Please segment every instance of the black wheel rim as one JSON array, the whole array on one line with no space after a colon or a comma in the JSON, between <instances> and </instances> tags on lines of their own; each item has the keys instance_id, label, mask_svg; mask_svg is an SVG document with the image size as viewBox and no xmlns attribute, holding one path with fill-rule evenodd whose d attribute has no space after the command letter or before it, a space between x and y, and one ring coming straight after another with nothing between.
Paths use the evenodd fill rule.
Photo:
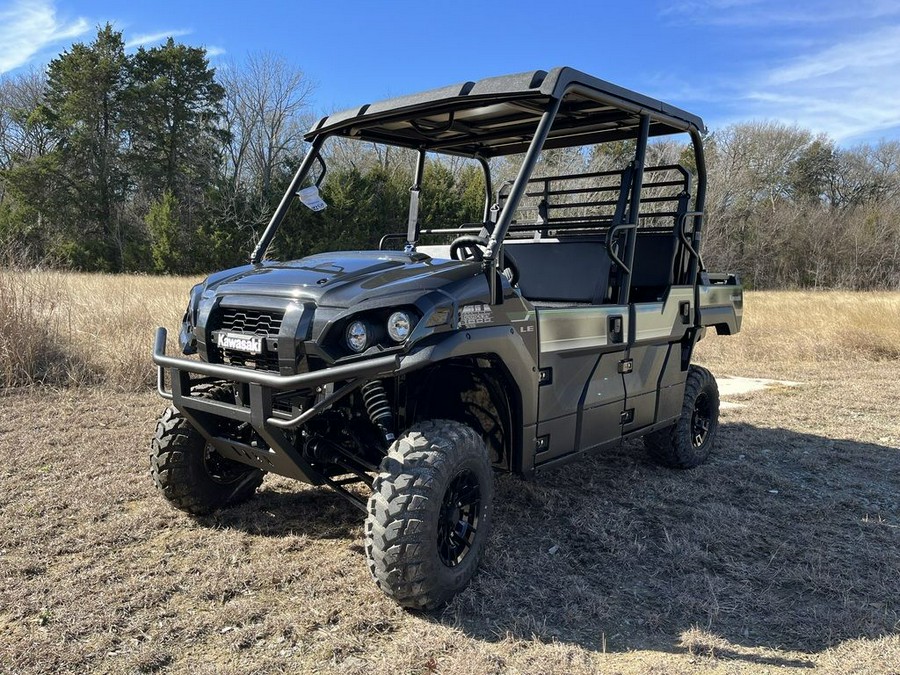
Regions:
<instances>
[{"instance_id":1,"label":"black wheel rim","mask_svg":"<svg viewBox=\"0 0 900 675\"><path fill-rule=\"evenodd\" d=\"M445 492L439 517L437 541L439 555L443 563L449 567L454 567L460 564L472 549L477 533L481 508L481 492L477 476L470 470L466 469L456 475Z\"/></svg>"},{"instance_id":2,"label":"black wheel rim","mask_svg":"<svg viewBox=\"0 0 900 675\"><path fill-rule=\"evenodd\" d=\"M702 446L708 439L712 420L712 405L709 397L705 392L701 392L695 400L691 423L691 437L693 447L698 448Z\"/></svg>"}]
</instances>

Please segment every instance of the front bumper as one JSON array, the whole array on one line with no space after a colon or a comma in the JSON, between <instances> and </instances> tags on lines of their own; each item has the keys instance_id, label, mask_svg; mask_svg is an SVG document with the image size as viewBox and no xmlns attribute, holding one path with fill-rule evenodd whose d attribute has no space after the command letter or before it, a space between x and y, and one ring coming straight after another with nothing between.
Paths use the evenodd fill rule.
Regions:
<instances>
[{"instance_id":1,"label":"front bumper","mask_svg":"<svg viewBox=\"0 0 900 675\"><path fill-rule=\"evenodd\" d=\"M161 396L172 401L175 406L224 457L269 471L314 484L331 483L303 458L286 432L297 428L360 387L370 379L391 376L400 370L400 355L391 355L295 375L281 375L165 355L167 331L161 327L156 332L153 360L157 367L157 390ZM249 399L241 403L228 403L192 395L192 374L248 385L246 389ZM315 404L295 415L274 409L274 393L299 390L313 390L317 394ZM266 445L253 445L222 435L216 419L222 417L250 424ZM167 370L172 389L165 387ZM337 390L332 385L339 382L343 383Z\"/></svg>"},{"instance_id":2,"label":"front bumper","mask_svg":"<svg viewBox=\"0 0 900 675\"><path fill-rule=\"evenodd\" d=\"M214 364L195 360L169 356L165 354L167 331L164 327L158 327L155 339L153 361L158 368L157 391L162 397L173 400L176 379L183 374L193 373L240 383L265 386L280 391L285 391L312 388L350 379L381 377L393 374L397 371L400 361L399 355L378 357L355 363L329 367L321 370L293 375L281 375L222 364ZM173 391L167 391L164 385L166 367L172 372Z\"/></svg>"},{"instance_id":3,"label":"front bumper","mask_svg":"<svg viewBox=\"0 0 900 675\"><path fill-rule=\"evenodd\" d=\"M158 368L158 393L172 402L223 456L276 473L314 484L333 484L304 459L296 448L290 433L371 380L401 376L453 358L477 355L496 355L509 369L518 393L522 397L521 410L525 436L533 431L537 406L537 369L526 347L509 324L500 324L443 333L438 340L423 341L405 353L376 357L305 373L285 375L165 355L167 333L164 328L157 328L153 359ZM242 385L243 400L232 404L191 395L192 374ZM264 442L260 448L221 436L221 417L237 420L251 425ZM307 391L315 394L315 403L296 415L277 409L273 405L279 392ZM167 372L171 390L165 387Z\"/></svg>"}]
</instances>

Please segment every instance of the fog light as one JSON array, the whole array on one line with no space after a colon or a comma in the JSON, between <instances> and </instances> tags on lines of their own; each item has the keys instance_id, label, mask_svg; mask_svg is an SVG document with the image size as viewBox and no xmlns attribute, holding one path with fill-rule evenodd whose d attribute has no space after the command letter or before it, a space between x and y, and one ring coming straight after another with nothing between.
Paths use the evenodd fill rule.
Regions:
<instances>
[{"instance_id":1,"label":"fog light","mask_svg":"<svg viewBox=\"0 0 900 675\"><path fill-rule=\"evenodd\" d=\"M405 312L401 311L397 311L390 316L388 321L387 328L389 336L396 342L404 342L408 337L411 331L411 321L409 315Z\"/></svg>"}]
</instances>

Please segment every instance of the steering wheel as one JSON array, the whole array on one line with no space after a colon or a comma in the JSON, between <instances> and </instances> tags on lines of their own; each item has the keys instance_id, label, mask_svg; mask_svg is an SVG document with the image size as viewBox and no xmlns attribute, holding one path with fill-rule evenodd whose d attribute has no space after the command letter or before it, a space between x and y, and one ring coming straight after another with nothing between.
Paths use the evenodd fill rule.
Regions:
<instances>
[{"instance_id":1,"label":"steering wheel","mask_svg":"<svg viewBox=\"0 0 900 675\"><path fill-rule=\"evenodd\" d=\"M474 235L462 235L453 240L450 246L450 257L455 260L463 261L472 259L479 262L483 260L483 252L481 248L487 245L487 242L481 237Z\"/></svg>"},{"instance_id":2,"label":"steering wheel","mask_svg":"<svg viewBox=\"0 0 900 675\"><path fill-rule=\"evenodd\" d=\"M468 260L473 260L479 262L483 261L484 255L482 248L488 245L484 238L474 235L463 235L456 238L450 245L450 257L455 260L463 261ZM505 267L502 273L509 280L510 285L514 285L518 282L519 276L519 271L517 265L507 253L504 257Z\"/></svg>"}]
</instances>

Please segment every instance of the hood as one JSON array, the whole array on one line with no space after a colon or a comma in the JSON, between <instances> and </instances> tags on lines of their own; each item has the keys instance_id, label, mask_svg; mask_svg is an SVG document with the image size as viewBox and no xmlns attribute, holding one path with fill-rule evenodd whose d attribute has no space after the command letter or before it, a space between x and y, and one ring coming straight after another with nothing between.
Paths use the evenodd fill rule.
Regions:
<instances>
[{"instance_id":1,"label":"hood","mask_svg":"<svg viewBox=\"0 0 900 675\"><path fill-rule=\"evenodd\" d=\"M217 273L209 277L205 283L206 289L215 291L217 295L244 295L284 297L312 301L321 306L347 307L375 298L417 290L429 291L443 286L450 282L478 275L481 269L473 263L433 258L421 253L406 254L394 251L348 251L317 254L294 261L280 262L267 261L259 265L241 267Z\"/></svg>"}]
</instances>

